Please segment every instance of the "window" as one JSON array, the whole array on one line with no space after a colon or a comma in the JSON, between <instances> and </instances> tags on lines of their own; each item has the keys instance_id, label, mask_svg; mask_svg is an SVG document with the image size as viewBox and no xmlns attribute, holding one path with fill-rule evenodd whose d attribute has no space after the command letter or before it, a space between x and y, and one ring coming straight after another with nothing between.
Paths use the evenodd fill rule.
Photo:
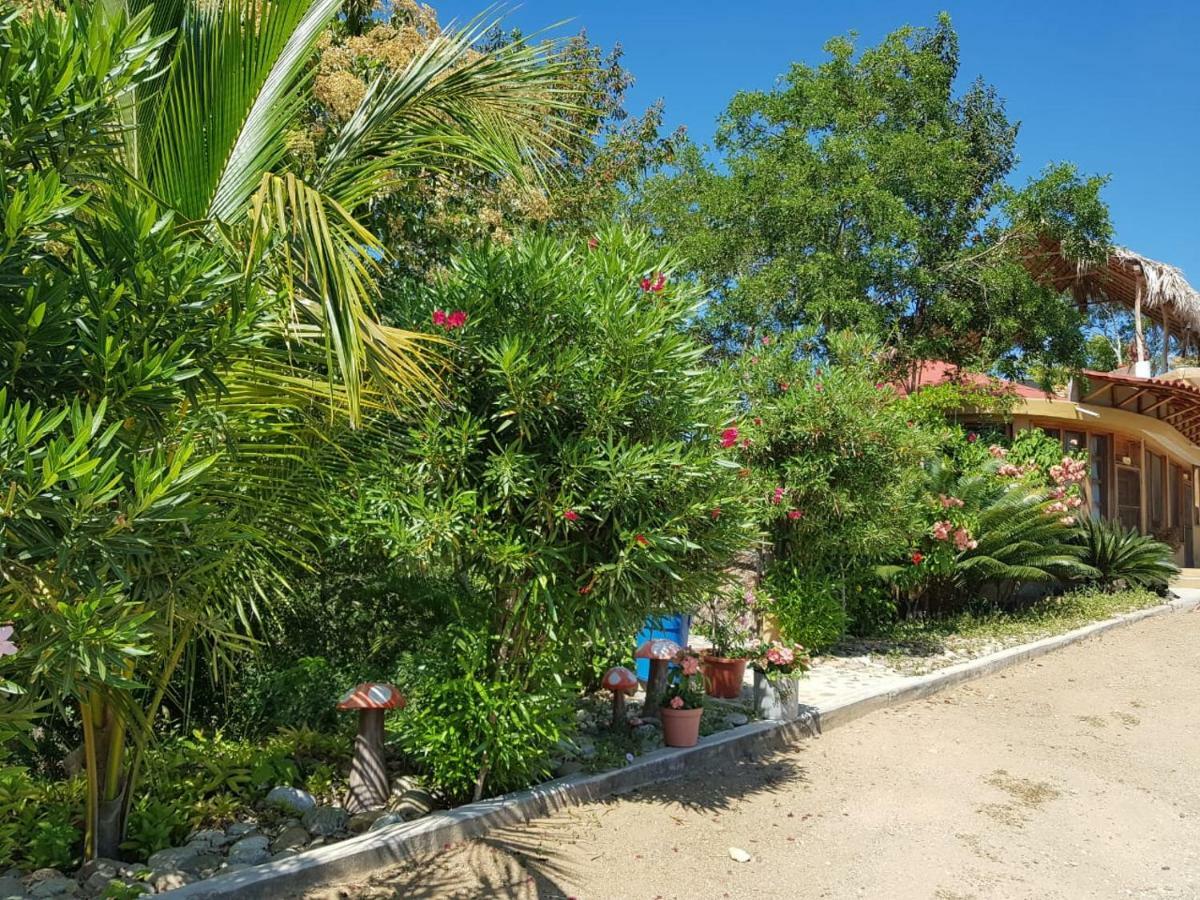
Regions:
<instances>
[{"instance_id":1,"label":"window","mask_svg":"<svg viewBox=\"0 0 1200 900\"><path fill-rule=\"evenodd\" d=\"M1165 529L1167 525L1165 504L1166 478L1166 460L1163 456L1147 451L1146 456L1148 469L1147 474L1147 515L1148 527L1151 532L1159 532Z\"/></svg>"},{"instance_id":2,"label":"window","mask_svg":"<svg viewBox=\"0 0 1200 900\"><path fill-rule=\"evenodd\" d=\"M1141 496L1139 470L1130 466L1120 465L1117 469L1117 484L1118 518L1124 527L1140 530Z\"/></svg>"},{"instance_id":3,"label":"window","mask_svg":"<svg viewBox=\"0 0 1200 900\"><path fill-rule=\"evenodd\" d=\"M1091 435L1089 445L1090 513L1093 518L1104 518L1110 514L1109 491L1110 438L1106 435Z\"/></svg>"}]
</instances>

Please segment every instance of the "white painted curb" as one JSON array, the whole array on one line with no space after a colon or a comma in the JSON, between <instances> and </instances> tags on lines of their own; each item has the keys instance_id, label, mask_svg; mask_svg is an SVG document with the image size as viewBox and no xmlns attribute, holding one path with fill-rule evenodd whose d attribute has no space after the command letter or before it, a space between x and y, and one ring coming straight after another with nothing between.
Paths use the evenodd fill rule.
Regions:
<instances>
[{"instance_id":1,"label":"white painted curb","mask_svg":"<svg viewBox=\"0 0 1200 900\"><path fill-rule=\"evenodd\" d=\"M1094 623L1062 634L961 663L864 697L817 709L809 707L796 722L760 721L703 738L694 748L664 748L641 757L622 769L591 775L573 775L488 800L438 812L409 823L403 823L298 854L293 857L210 878L166 893L175 898L269 898L342 880L361 878L411 857L484 834L490 829L521 824L567 807L680 776L691 767L722 758L736 758L778 748L861 717L871 711L919 699L955 685L984 676L1097 635L1156 616L1200 607L1200 591L1187 591L1192 596Z\"/></svg>"}]
</instances>

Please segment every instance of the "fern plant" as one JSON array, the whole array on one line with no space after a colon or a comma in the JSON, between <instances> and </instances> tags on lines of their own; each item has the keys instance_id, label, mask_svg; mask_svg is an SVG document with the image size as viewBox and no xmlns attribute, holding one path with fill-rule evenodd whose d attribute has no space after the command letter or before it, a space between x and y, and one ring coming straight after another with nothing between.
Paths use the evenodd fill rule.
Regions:
<instances>
[{"instance_id":1,"label":"fern plant","mask_svg":"<svg viewBox=\"0 0 1200 900\"><path fill-rule=\"evenodd\" d=\"M1099 586L1112 590L1123 586L1162 590L1179 571L1173 560L1173 552L1170 546L1148 535L1144 535L1115 521L1088 519L1081 524L1078 533L1078 540L1083 550L1082 560L1097 572L1093 579Z\"/></svg>"}]
</instances>

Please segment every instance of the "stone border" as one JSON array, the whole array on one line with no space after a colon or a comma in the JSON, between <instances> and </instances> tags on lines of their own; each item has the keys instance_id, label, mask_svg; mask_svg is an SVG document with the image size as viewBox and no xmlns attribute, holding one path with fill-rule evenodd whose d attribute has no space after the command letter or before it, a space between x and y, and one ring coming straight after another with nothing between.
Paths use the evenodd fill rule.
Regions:
<instances>
[{"instance_id":1,"label":"stone border","mask_svg":"<svg viewBox=\"0 0 1200 900\"><path fill-rule=\"evenodd\" d=\"M411 857L479 836L494 828L518 825L568 807L678 777L694 766L785 747L798 740L847 723L873 711L928 696L949 687L996 672L1097 635L1156 616L1200 607L1200 591L1188 591L1192 596L1107 619L1060 635L997 652L912 679L903 685L820 709L808 707L795 722L760 721L705 737L694 748L664 748L645 755L623 768L591 775L573 775L488 800L448 810L310 850L290 858L207 879L167 892L176 898L237 898L243 900L278 897L283 891L297 891L366 876Z\"/></svg>"}]
</instances>

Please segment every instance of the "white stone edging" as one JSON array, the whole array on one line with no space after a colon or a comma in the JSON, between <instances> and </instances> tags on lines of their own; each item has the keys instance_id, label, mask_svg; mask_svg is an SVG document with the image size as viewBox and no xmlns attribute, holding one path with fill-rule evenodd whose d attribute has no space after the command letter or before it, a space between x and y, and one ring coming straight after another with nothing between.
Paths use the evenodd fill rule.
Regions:
<instances>
[{"instance_id":1,"label":"white stone edging","mask_svg":"<svg viewBox=\"0 0 1200 900\"><path fill-rule=\"evenodd\" d=\"M518 825L568 807L677 777L694 765L785 747L797 740L849 722L875 710L926 697L949 687L990 674L1106 632L1156 616L1200 607L1200 590L1195 596L1120 615L1055 636L1011 648L917 677L898 687L884 688L869 696L817 708L808 707L795 722L760 721L705 737L693 748L663 748L640 757L623 768L591 775L576 774L484 801L434 813L414 821L391 826L300 853L296 856L199 881L165 893L176 898L235 898L242 900L273 897L342 880L361 878L412 857L482 835L493 828Z\"/></svg>"}]
</instances>

